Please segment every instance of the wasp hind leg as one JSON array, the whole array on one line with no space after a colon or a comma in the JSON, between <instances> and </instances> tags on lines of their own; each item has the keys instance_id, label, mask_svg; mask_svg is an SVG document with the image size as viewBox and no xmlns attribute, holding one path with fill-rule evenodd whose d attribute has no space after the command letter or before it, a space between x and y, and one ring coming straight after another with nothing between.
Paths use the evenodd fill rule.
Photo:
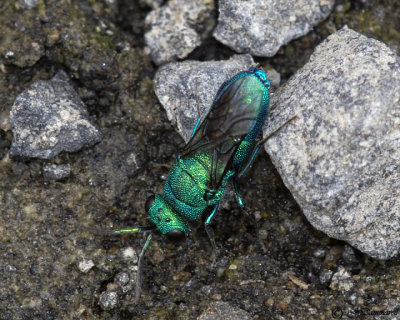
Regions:
<instances>
[{"instance_id":1,"label":"wasp hind leg","mask_svg":"<svg viewBox=\"0 0 400 320\"><path fill-rule=\"evenodd\" d=\"M242 167L239 171L238 175L239 179L248 169L251 165L255 158L255 157L260 149L260 146L262 145L257 145L252 154L249 160L246 164L242 170ZM236 187L235 190L236 192Z\"/></svg>"},{"instance_id":2,"label":"wasp hind leg","mask_svg":"<svg viewBox=\"0 0 400 320\"><path fill-rule=\"evenodd\" d=\"M253 162L260 148L261 147L257 145L249 159L243 168L241 167L239 168L237 176L234 176L233 181L233 183L235 191L236 198L239 205L243 211L246 215L252 218L252 216L248 211L245 206L239 192L238 184L237 179L243 176L244 174L249 168Z\"/></svg>"},{"instance_id":3,"label":"wasp hind leg","mask_svg":"<svg viewBox=\"0 0 400 320\"><path fill-rule=\"evenodd\" d=\"M233 183L235 191L237 201L242 210L245 214L251 220L253 225L256 226L256 221L253 215L252 215L244 204L238 190L237 180L235 179L233 179Z\"/></svg>"},{"instance_id":4,"label":"wasp hind leg","mask_svg":"<svg viewBox=\"0 0 400 320\"><path fill-rule=\"evenodd\" d=\"M237 181L234 177L233 182L233 183L235 191L236 198L239 205L242 209L246 211L245 208L244 204L241 197L239 193L238 184L237 186Z\"/></svg>"},{"instance_id":5,"label":"wasp hind leg","mask_svg":"<svg viewBox=\"0 0 400 320\"><path fill-rule=\"evenodd\" d=\"M211 255L212 260L212 264L214 265L216 261L217 253L217 249L215 239L214 232L210 224L213 217L217 211L218 209L219 204L217 203L213 208L211 213L206 220L204 224L205 229L210 241L212 248L212 257Z\"/></svg>"}]
</instances>

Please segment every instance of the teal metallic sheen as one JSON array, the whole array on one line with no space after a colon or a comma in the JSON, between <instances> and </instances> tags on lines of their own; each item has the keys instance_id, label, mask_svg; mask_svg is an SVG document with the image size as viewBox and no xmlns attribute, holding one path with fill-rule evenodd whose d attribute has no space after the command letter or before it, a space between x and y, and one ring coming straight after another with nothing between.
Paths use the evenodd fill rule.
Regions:
<instances>
[{"instance_id":1,"label":"teal metallic sheen","mask_svg":"<svg viewBox=\"0 0 400 320\"><path fill-rule=\"evenodd\" d=\"M150 218L163 235L173 230L180 230L186 234L188 229L186 220L197 220L206 209L213 208L212 214L207 220L207 224L217 209L219 202L224 194L227 183L241 175L249 166L258 150L257 141L267 114L267 110L269 103L269 95L270 83L265 72L252 67L249 71L239 73L220 87L208 114L200 125L196 124L191 140L177 159L165 183L162 195L156 195L155 199L148 212ZM238 194L239 204L242 204Z\"/></svg>"},{"instance_id":2,"label":"teal metallic sheen","mask_svg":"<svg viewBox=\"0 0 400 320\"><path fill-rule=\"evenodd\" d=\"M160 231L164 234L170 230L177 229L187 232L187 225L185 221L181 216L176 214L174 208L166 201L162 195L155 195L155 200L148 213L150 218L156 225Z\"/></svg>"}]
</instances>

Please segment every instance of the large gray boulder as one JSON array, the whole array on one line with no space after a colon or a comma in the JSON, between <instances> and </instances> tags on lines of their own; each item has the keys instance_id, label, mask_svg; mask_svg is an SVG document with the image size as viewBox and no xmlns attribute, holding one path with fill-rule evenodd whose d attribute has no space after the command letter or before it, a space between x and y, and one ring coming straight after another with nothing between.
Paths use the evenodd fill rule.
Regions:
<instances>
[{"instance_id":1,"label":"large gray boulder","mask_svg":"<svg viewBox=\"0 0 400 320\"><path fill-rule=\"evenodd\" d=\"M358 249L376 258L387 259L397 254L400 247L400 58L385 45L349 29L344 28L329 37L317 47L309 62L292 77L272 98L270 116L264 127L264 136L268 135L293 114L298 114L297 118L269 139L265 147L286 185L313 226L332 237L346 241Z\"/></svg>"},{"instance_id":2,"label":"large gray boulder","mask_svg":"<svg viewBox=\"0 0 400 320\"><path fill-rule=\"evenodd\" d=\"M334 0L257 0L239 1L219 0L219 14L218 23L213 34L216 39L237 52L242 53L251 53L252 55L269 57L275 55L281 46L308 33L312 28L327 17L330 13L334 4Z\"/></svg>"},{"instance_id":3,"label":"large gray boulder","mask_svg":"<svg viewBox=\"0 0 400 320\"><path fill-rule=\"evenodd\" d=\"M11 156L23 158L36 158L49 159L64 151L71 152L77 151L84 147L93 145L101 140L101 135L98 129L91 123L86 107L72 86L68 77L65 72L59 71L52 79L38 81L34 83L17 97L13 105L10 113L13 135L13 139L10 151Z\"/></svg>"}]
</instances>

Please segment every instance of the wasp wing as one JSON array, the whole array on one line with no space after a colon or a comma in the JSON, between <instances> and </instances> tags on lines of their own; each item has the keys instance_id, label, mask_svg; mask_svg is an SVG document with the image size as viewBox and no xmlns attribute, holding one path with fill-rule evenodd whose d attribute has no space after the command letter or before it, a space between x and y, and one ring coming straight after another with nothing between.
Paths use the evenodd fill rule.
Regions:
<instances>
[{"instance_id":1,"label":"wasp wing","mask_svg":"<svg viewBox=\"0 0 400 320\"><path fill-rule=\"evenodd\" d=\"M181 158L186 159L194 156L198 154L207 154L209 160L203 165L208 167L210 174L210 189L218 189L226 172L230 169L236 151L241 142L250 131L258 117L264 101L265 88L263 83L251 72L242 72L230 80L224 83L219 90L209 112L194 134L191 139L181 151Z\"/></svg>"}]
</instances>

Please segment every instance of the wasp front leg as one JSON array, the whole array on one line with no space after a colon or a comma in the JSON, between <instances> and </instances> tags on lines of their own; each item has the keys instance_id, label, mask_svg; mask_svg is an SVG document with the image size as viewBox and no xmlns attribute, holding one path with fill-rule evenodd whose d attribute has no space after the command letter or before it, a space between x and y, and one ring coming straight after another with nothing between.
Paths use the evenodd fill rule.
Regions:
<instances>
[{"instance_id":1,"label":"wasp front leg","mask_svg":"<svg viewBox=\"0 0 400 320\"><path fill-rule=\"evenodd\" d=\"M212 264L214 265L216 261L217 254L217 250L214 233L212 228L210 224L210 222L213 217L215 213L218 209L218 205L220 204L216 204L213 208L212 212L206 220L204 224L205 230L209 238L212 248L212 256L211 254L212 260Z\"/></svg>"}]
</instances>

